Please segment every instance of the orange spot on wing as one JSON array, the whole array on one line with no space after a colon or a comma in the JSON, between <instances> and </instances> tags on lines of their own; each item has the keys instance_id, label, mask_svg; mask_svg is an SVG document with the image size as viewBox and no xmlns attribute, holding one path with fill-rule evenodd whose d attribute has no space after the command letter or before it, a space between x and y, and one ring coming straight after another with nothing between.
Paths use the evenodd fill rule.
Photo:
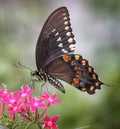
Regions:
<instances>
[{"instance_id":1,"label":"orange spot on wing","mask_svg":"<svg viewBox=\"0 0 120 129\"><path fill-rule=\"evenodd\" d=\"M82 65L86 65L87 63L87 61L86 60L82 60Z\"/></svg>"},{"instance_id":2,"label":"orange spot on wing","mask_svg":"<svg viewBox=\"0 0 120 129\"><path fill-rule=\"evenodd\" d=\"M77 84L73 82L72 85L72 86L76 87L77 85Z\"/></svg>"},{"instance_id":3,"label":"orange spot on wing","mask_svg":"<svg viewBox=\"0 0 120 129\"><path fill-rule=\"evenodd\" d=\"M94 86L90 86L90 91L93 91L95 89Z\"/></svg>"},{"instance_id":4,"label":"orange spot on wing","mask_svg":"<svg viewBox=\"0 0 120 129\"><path fill-rule=\"evenodd\" d=\"M68 62L69 60L69 55L64 55L63 58L65 62Z\"/></svg>"},{"instance_id":5,"label":"orange spot on wing","mask_svg":"<svg viewBox=\"0 0 120 129\"><path fill-rule=\"evenodd\" d=\"M99 87L101 83L99 82L95 82L95 86Z\"/></svg>"},{"instance_id":6,"label":"orange spot on wing","mask_svg":"<svg viewBox=\"0 0 120 129\"><path fill-rule=\"evenodd\" d=\"M80 70L78 70L75 72L79 75L82 75L84 73Z\"/></svg>"},{"instance_id":7,"label":"orange spot on wing","mask_svg":"<svg viewBox=\"0 0 120 129\"><path fill-rule=\"evenodd\" d=\"M80 56L78 55L76 55L74 56L75 60L79 60L80 58Z\"/></svg>"},{"instance_id":8,"label":"orange spot on wing","mask_svg":"<svg viewBox=\"0 0 120 129\"><path fill-rule=\"evenodd\" d=\"M82 92L86 91L86 88L82 87L84 88L81 88L81 91L84 91Z\"/></svg>"},{"instance_id":9,"label":"orange spot on wing","mask_svg":"<svg viewBox=\"0 0 120 129\"><path fill-rule=\"evenodd\" d=\"M93 73L92 76L93 79L96 79L97 77L95 73Z\"/></svg>"},{"instance_id":10,"label":"orange spot on wing","mask_svg":"<svg viewBox=\"0 0 120 129\"><path fill-rule=\"evenodd\" d=\"M93 68L89 66L88 68L88 72L92 72L93 70Z\"/></svg>"},{"instance_id":11,"label":"orange spot on wing","mask_svg":"<svg viewBox=\"0 0 120 129\"><path fill-rule=\"evenodd\" d=\"M78 66L74 66L74 70L77 71L78 70Z\"/></svg>"},{"instance_id":12,"label":"orange spot on wing","mask_svg":"<svg viewBox=\"0 0 120 129\"><path fill-rule=\"evenodd\" d=\"M75 84L79 84L80 80L78 78L74 78L73 80Z\"/></svg>"}]
</instances>

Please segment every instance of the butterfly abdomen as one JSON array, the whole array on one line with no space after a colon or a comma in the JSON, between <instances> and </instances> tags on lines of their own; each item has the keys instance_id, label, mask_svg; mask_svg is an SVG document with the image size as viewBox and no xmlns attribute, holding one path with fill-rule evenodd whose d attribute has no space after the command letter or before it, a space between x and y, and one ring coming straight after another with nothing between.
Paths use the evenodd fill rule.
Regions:
<instances>
[{"instance_id":1,"label":"butterfly abdomen","mask_svg":"<svg viewBox=\"0 0 120 129\"><path fill-rule=\"evenodd\" d=\"M52 77L49 76L49 80L48 78L49 83L59 90L60 91L64 93L65 93L65 90L62 84L62 83L59 82L56 78Z\"/></svg>"}]
</instances>

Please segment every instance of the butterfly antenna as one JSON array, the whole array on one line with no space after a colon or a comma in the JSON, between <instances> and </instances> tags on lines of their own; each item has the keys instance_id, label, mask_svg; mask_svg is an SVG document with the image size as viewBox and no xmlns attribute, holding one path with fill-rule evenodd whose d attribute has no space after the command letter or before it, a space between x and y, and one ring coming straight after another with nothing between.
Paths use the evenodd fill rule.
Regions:
<instances>
[{"instance_id":1,"label":"butterfly antenna","mask_svg":"<svg viewBox=\"0 0 120 129\"><path fill-rule=\"evenodd\" d=\"M32 72L33 70L31 68L21 64L19 61L17 64L14 64L15 67L28 69L29 70Z\"/></svg>"},{"instance_id":2,"label":"butterfly antenna","mask_svg":"<svg viewBox=\"0 0 120 129\"><path fill-rule=\"evenodd\" d=\"M32 89L34 89L34 85L35 81L32 77L32 74L33 70L31 68L21 64L19 61L16 65L15 63L14 66L19 68L26 69L30 70L31 72L31 77L29 82L28 83L31 87L32 85Z\"/></svg>"}]
</instances>

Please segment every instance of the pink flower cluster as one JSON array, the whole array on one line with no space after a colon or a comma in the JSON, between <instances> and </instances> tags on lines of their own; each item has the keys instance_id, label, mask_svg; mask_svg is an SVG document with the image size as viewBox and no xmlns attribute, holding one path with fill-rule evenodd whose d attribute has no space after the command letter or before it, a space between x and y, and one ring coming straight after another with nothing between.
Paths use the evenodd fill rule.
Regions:
<instances>
[{"instance_id":1,"label":"pink flower cluster","mask_svg":"<svg viewBox=\"0 0 120 129\"><path fill-rule=\"evenodd\" d=\"M9 118L12 122L13 121L16 119L17 115L21 115L19 116L23 118L23 119L28 121L33 122L41 126L42 126L42 128L54 129L58 129L58 125L57 127L56 122L58 120L59 116L53 116L52 118L47 115L46 116L46 112L51 105L56 105L54 104L63 102L61 100L57 100L57 94L50 95L46 92L43 92L42 96L41 96L38 98L32 96L32 92L33 94L34 90L30 89L28 85L25 85L22 89L21 91L15 91L13 92L9 91L5 88L0 90L0 116L4 115L5 110L6 108L8 113L9 111Z\"/></svg>"}]
</instances>

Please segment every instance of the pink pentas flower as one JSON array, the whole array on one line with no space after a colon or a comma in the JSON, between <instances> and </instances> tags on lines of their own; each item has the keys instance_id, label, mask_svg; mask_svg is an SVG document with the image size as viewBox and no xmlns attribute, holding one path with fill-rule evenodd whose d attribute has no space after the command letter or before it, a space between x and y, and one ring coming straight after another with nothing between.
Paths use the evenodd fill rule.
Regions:
<instances>
[{"instance_id":1,"label":"pink pentas flower","mask_svg":"<svg viewBox=\"0 0 120 129\"><path fill-rule=\"evenodd\" d=\"M16 115L14 114L19 112L19 109L20 103L17 103L13 104L10 108L9 106L8 110L10 113L10 120L13 120L15 116Z\"/></svg>"},{"instance_id":2,"label":"pink pentas flower","mask_svg":"<svg viewBox=\"0 0 120 129\"><path fill-rule=\"evenodd\" d=\"M56 103L60 103L64 101L58 100L57 99L57 94L54 93L53 95L49 95L47 92L43 92L43 96L42 94L41 99L46 100L44 101L48 101L48 104L50 104L54 105Z\"/></svg>"},{"instance_id":3,"label":"pink pentas flower","mask_svg":"<svg viewBox=\"0 0 120 129\"><path fill-rule=\"evenodd\" d=\"M26 112L28 108L27 109L26 105L21 105L19 108L18 114L19 113L25 113Z\"/></svg>"},{"instance_id":4,"label":"pink pentas flower","mask_svg":"<svg viewBox=\"0 0 120 129\"><path fill-rule=\"evenodd\" d=\"M17 109L18 113L22 114L20 113L24 113L29 110L29 106L25 100L20 100L22 101L18 102L18 111Z\"/></svg>"},{"instance_id":5,"label":"pink pentas flower","mask_svg":"<svg viewBox=\"0 0 120 129\"><path fill-rule=\"evenodd\" d=\"M14 105L9 106L8 111L9 113L10 111L10 118L12 121L14 117L15 119L15 115L16 113L20 114L23 114L27 111L28 107L27 109L28 106L26 102L27 101L22 100L22 101L12 104Z\"/></svg>"},{"instance_id":6,"label":"pink pentas flower","mask_svg":"<svg viewBox=\"0 0 120 129\"><path fill-rule=\"evenodd\" d=\"M3 90L2 88L0 91L0 98L2 99L7 96L9 92L7 90L5 86Z\"/></svg>"},{"instance_id":7,"label":"pink pentas flower","mask_svg":"<svg viewBox=\"0 0 120 129\"><path fill-rule=\"evenodd\" d=\"M0 102L0 116L2 116L4 112L5 104L4 102Z\"/></svg>"},{"instance_id":8,"label":"pink pentas flower","mask_svg":"<svg viewBox=\"0 0 120 129\"><path fill-rule=\"evenodd\" d=\"M25 85L22 89L21 91L15 91L13 92L7 91L6 86L4 89L0 90L0 115L1 117L4 113L4 109L6 109L5 111L9 112L9 114L8 118L13 121L16 120L17 116L19 115L23 120L26 119L29 121L31 121L35 120L36 124L41 124L39 125L44 127L42 128L54 129L58 129L58 126L56 125L57 119L58 121L59 116L55 116L51 118L45 114L49 108L47 108L51 105L55 105L55 103L61 103L62 101L57 99L57 94L53 93L55 94L49 95L47 92L43 92L43 95L39 98L33 97L32 94L35 91L31 89L30 89L28 85ZM31 114L35 113L34 114L34 116ZM44 116L46 115L46 117ZM32 118L34 117L34 119ZM44 118L44 122L43 120Z\"/></svg>"},{"instance_id":9,"label":"pink pentas flower","mask_svg":"<svg viewBox=\"0 0 120 129\"><path fill-rule=\"evenodd\" d=\"M58 126L56 125L57 119L58 121L59 116L55 116L51 118L48 116L46 116L45 119L45 121L43 125L43 128L54 129L58 129Z\"/></svg>"},{"instance_id":10,"label":"pink pentas flower","mask_svg":"<svg viewBox=\"0 0 120 129\"><path fill-rule=\"evenodd\" d=\"M5 86L3 90L2 88L0 91L0 116L2 116L4 112L5 104L5 100L7 97L9 93L6 88Z\"/></svg>"},{"instance_id":11,"label":"pink pentas flower","mask_svg":"<svg viewBox=\"0 0 120 129\"><path fill-rule=\"evenodd\" d=\"M29 98L34 91L35 90L31 90L28 85L24 85L26 86L22 87L22 91L16 91L16 94L21 97L24 98Z\"/></svg>"},{"instance_id":12,"label":"pink pentas flower","mask_svg":"<svg viewBox=\"0 0 120 129\"><path fill-rule=\"evenodd\" d=\"M9 106L10 106L18 102L20 98L19 96L15 96L14 93L15 92L10 92L6 98L5 98L4 102Z\"/></svg>"},{"instance_id":13,"label":"pink pentas flower","mask_svg":"<svg viewBox=\"0 0 120 129\"><path fill-rule=\"evenodd\" d=\"M48 107L44 104L44 100L38 99L35 97L31 97L30 102L28 102L28 106L29 104L33 113L34 112L39 108L44 108L44 109Z\"/></svg>"}]
</instances>

